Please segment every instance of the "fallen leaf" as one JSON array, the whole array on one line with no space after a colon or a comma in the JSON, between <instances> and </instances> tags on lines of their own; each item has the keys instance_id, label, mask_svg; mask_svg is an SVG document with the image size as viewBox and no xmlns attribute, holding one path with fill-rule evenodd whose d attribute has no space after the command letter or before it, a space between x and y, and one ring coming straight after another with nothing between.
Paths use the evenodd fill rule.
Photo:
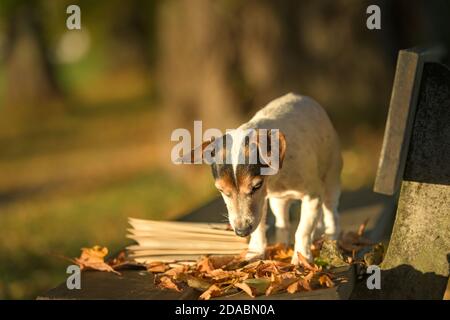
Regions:
<instances>
[{"instance_id":1,"label":"fallen leaf","mask_svg":"<svg viewBox=\"0 0 450 320\"><path fill-rule=\"evenodd\" d=\"M254 294L252 289L248 284L244 283L235 283L234 286L242 290L250 296L253 297L255 297L255 294Z\"/></svg>"},{"instance_id":2,"label":"fallen leaf","mask_svg":"<svg viewBox=\"0 0 450 320\"><path fill-rule=\"evenodd\" d=\"M79 258L77 258L73 261L78 265L79 265L81 269L91 269L101 271L112 272L116 274L120 275L120 273L114 270L111 266L104 262L104 258L108 253L108 249L97 245L91 248L82 248L81 250L82 252Z\"/></svg>"},{"instance_id":3,"label":"fallen leaf","mask_svg":"<svg viewBox=\"0 0 450 320\"><path fill-rule=\"evenodd\" d=\"M300 280L298 280L288 286L287 288L287 292L292 294L297 292L301 290L303 288L302 283Z\"/></svg>"},{"instance_id":4,"label":"fallen leaf","mask_svg":"<svg viewBox=\"0 0 450 320\"><path fill-rule=\"evenodd\" d=\"M178 292L182 292L182 289L178 287L178 286L170 277L166 276L163 276L158 279L158 286L161 288L169 289L174 290Z\"/></svg>"},{"instance_id":5,"label":"fallen leaf","mask_svg":"<svg viewBox=\"0 0 450 320\"><path fill-rule=\"evenodd\" d=\"M169 268L170 267L166 264L162 262L152 262L145 267L147 267L147 271L155 273L162 273L168 270Z\"/></svg>"},{"instance_id":6,"label":"fallen leaf","mask_svg":"<svg viewBox=\"0 0 450 320\"><path fill-rule=\"evenodd\" d=\"M325 286L329 288L334 287L334 283L333 282L329 276L325 274L324 274L319 277L319 284L323 286Z\"/></svg>"},{"instance_id":7,"label":"fallen leaf","mask_svg":"<svg viewBox=\"0 0 450 320\"><path fill-rule=\"evenodd\" d=\"M107 262L108 264L109 265L114 268L115 267L123 264L126 263L126 252L124 251L120 251L118 255L114 258Z\"/></svg>"},{"instance_id":8,"label":"fallen leaf","mask_svg":"<svg viewBox=\"0 0 450 320\"><path fill-rule=\"evenodd\" d=\"M294 253L294 250L291 248L290 248L286 250L281 250L275 254L273 258L277 260L286 260L291 259Z\"/></svg>"},{"instance_id":9,"label":"fallen leaf","mask_svg":"<svg viewBox=\"0 0 450 320\"><path fill-rule=\"evenodd\" d=\"M299 265L300 265L309 270L314 271L318 271L318 268L315 266L311 265L305 257L299 252L297 252L298 257L299 261Z\"/></svg>"},{"instance_id":10,"label":"fallen leaf","mask_svg":"<svg viewBox=\"0 0 450 320\"><path fill-rule=\"evenodd\" d=\"M266 278L260 278L256 279L252 278L254 279L247 279L243 282L252 288L252 292L256 295L260 295L265 293L268 288L270 284L270 280Z\"/></svg>"},{"instance_id":11,"label":"fallen leaf","mask_svg":"<svg viewBox=\"0 0 450 320\"><path fill-rule=\"evenodd\" d=\"M361 224L356 232L351 231L342 233L338 242L339 246L344 250L348 252L352 253L353 256L359 251L365 247L373 245L373 242L363 236L369 220L368 218L364 223Z\"/></svg>"},{"instance_id":12,"label":"fallen leaf","mask_svg":"<svg viewBox=\"0 0 450 320\"><path fill-rule=\"evenodd\" d=\"M297 281L293 283L287 287L287 292L292 293L293 293L297 292L301 290L310 291L312 290L310 283L314 276L315 272L316 271L311 271L304 277L302 277Z\"/></svg>"},{"instance_id":13,"label":"fallen leaf","mask_svg":"<svg viewBox=\"0 0 450 320\"><path fill-rule=\"evenodd\" d=\"M277 256L286 258L285 255L287 251L286 245L279 243L277 244L276 244L268 246L267 247L265 251L265 255L266 259L276 259Z\"/></svg>"},{"instance_id":14,"label":"fallen leaf","mask_svg":"<svg viewBox=\"0 0 450 320\"><path fill-rule=\"evenodd\" d=\"M190 268L186 265L179 265L164 272L164 275L170 276L175 278L180 274L187 272L189 269Z\"/></svg>"},{"instance_id":15,"label":"fallen leaf","mask_svg":"<svg viewBox=\"0 0 450 320\"><path fill-rule=\"evenodd\" d=\"M313 242L311 246L311 252L314 258L318 257L323 243L325 239L325 237L321 237Z\"/></svg>"},{"instance_id":16,"label":"fallen leaf","mask_svg":"<svg viewBox=\"0 0 450 320\"><path fill-rule=\"evenodd\" d=\"M358 229L357 234L358 236L362 237L369 221L369 218L365 220L364 223L361 224Z\"/></svg>"},{"instance_id":17,"label":"fallen leaf","mask_svg":"<svg viewBox=\"0 0 450 320\"><path fill-rule=\"evenodd\" d=\"M248 278L249 274L241 271L234 270L226 271L221 269L217 269L204 276L209 276L213 279L217 281L222 281L228 279L235 279L244 280Z\"/></svg>"},{"instance_id":18,"label":"fallen leaf","mask_svg":"<svg viewBox=\"0 0 450 320\"><path fill-rule=\"evenodd\" d=\"M373 245L373 242L359 235L358 234L357 232L349 231L350 232L343 233L341 237L338 242L340 248L341 248L347 252L353 252L353 251L357 252L364 248L365 247Z\"/></svg>"},{"instance_id":19,"label":"fallen leaf","mask_svg":"<svg viewBox=\"0 0 450 320\"><path fill-rule=\"evenodd\" d=\"M200 278L188 275L187 274L186 280L189 287L202 291L205 291L209 289L211 285L210 283Z\"/></svg>"},{"instance_id":20,"label":"fallen leaf","mask_svg":"<svg viewBox=\"0 0 450 320\"><path fill-rule=\"evenodd\" d=\"M199 296L199 299L205 300L209 300L210 298L222 295L222 291L220 287L214 284L213 284L204 292Z\"/></svg>"},{"instance_id":21,"label":"fallen leaf","mask_svg":"<svg viewBox=\"0 0 450 320\"><path fill-rule=\"evenodd\" d=\"M286 290L286 288L290 286L293 283L297 281L298 281L296 277L292 278L277 279L270 284L265 293L266 296L268 296L272 294L274 294L280 291Z\"/></svg>"},{"instance_id":22,"label":"fallen leaf","mask_svg":"<svg viewBox=\"0 0 450 320\"><path fill-rule=\"evenodd\" d=\"M314 272L310 272L309 274L302 279L301 278L302 285L307 291L311 291L312 289L310 285L311 281L313 278L315 273Z\"/></svg>"},{"instance_id":23,"label":"fallen leaf","mask_svg":"<svg viewBox=\"0 0 450 320\"><path fill-rule=\"evenodd\" d=\"M210 256L209 259L211 264L214 269L222 268L236 261L237 260L239 260L240 259L234 256L229 256L224 255L226 256Z\"/></svg>"},{"instance_id":24,"label":"fallen leaf","mask_svg":"<svg viewBox=\"0 0 450 320\"><path fill-rule=\"evenodd\" d=\"M215 268L210 258L208 257L206 257L200 261L197 265L197 270L200 272L204 272L208 273L212 272Z\"/></svg>"},{"instance_id":25,"label":"fallen leaf","mask_svg":"<svg viewBox=\"0 0 450 320\"><path fill-rule=\"evenodd\" d=\"M271 257L265 260L247 261L241 256L211 256L203 257L198 261L188 265L184 264L169 264L155 263L148 266L149 270L159 271L159 275L155 279L155 283L160 287L180 291L186 285L197 290L203 291L199 298L205 300L220 296L242 291L252 297L263 294L270 295L281 292L290 292L307 291L325 286L330 287L335 285L331 273L323 272L321 267L316 264L311 263L300 254L298 254L299 265L294 265L286 261L292 249L281 245L276 245L268 249L264 257ZM321 241L320 248L324 248L324 240Z\"/></svg>"}]
</instances>

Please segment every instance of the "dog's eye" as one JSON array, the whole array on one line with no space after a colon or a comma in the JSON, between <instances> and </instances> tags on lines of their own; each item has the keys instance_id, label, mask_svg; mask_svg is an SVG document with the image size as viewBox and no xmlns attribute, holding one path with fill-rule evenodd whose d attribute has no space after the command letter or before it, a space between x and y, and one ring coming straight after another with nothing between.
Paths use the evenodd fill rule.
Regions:
<instances>
[{"instance_id":1,"label":"dog's eye","mask_svg":"<svg viewBox=\"0 0 450 320\"><path fill-rule=\"evenodd\" d=\"M226 196L229 197L231 197L231 193L227 192L229 193L225 192L223 191L225 190L219 189L217 190Z\"/></svg>"},{"instance_id":2,"label":"dog's eye","mask_svg":"<svg viewBox=\"0 0 450 320\"><path fill-rule=\"evenodd\" d=\"M261 188L263 183L261 182L258 183L252 187L251 193L253 193L257 191L257 190Z\"/></svg>"}]
</instances>

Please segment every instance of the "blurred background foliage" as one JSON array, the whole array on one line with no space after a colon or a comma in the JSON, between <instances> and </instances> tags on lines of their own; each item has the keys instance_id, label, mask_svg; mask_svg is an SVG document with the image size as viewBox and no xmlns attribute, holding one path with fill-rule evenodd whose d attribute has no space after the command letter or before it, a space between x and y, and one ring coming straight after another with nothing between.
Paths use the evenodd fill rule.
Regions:
<instances>
[{"instance_id":1,"label":"blurred background foliage","mask_svg":"<svg viewBox=\"0 0 450 320\"><path fill-rule=\"evenodd\" d=\"M0 299L32 298L64 279L66 262L54 256L78 256L80 247L101 244L116 252L125 246L126 217L130 216L157 219L173 219L217 195L212 186L209 170L206 166L174 166L170 161L170 131L181 126L192 130L192 120L204 120L204 128L214 127L223 130L236 127L273 98L291 91L312 96L326 108L342 139L344 158L343 185L345 190L354 190L371 186L376 168L389 101L398 49L437 42L450 43L450 2L442 0L428 1L360 1L234 0L100 1L0 0ZM382 8L382 30L371 31L366 28L366 7L374 2ZM77 3L81 8L82 30L66 30L66 7Z\"/></svg>"}]
</instances>

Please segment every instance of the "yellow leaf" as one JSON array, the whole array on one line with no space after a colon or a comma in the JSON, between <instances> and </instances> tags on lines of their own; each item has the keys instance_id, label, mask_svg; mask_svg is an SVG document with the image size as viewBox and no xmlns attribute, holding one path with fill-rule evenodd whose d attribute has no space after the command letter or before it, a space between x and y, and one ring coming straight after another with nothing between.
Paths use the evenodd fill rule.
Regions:
<instances>
[{"instance_id":1,"label":"yellow leaf","mask_svg":"<svg viewBox=\"0 0 450 320\"><path fill-rule=\"evenodd\" d=\"M104 258L108 253L108 249L105 247L97 246L97 245L91 248L82 248L81 250L82 252L79 258L77 258L74 260L76 264L80 266L81 269L91 269L101 271L112 272L120 275L120 273L114 270L111 266L104 262Z\"/></svg>"},{"instance_id":2,"label":"yellow leaf","mask_svg":"<svg viewBox=\"0 0 450 320\"><path fill-rule=\"evenodd\" d=\"M329 276L325 274L324 274L319 277L319 281L320 285L325 286L330 288L335 286L333 282Z\"/></svg>"},{"instance_id":3,"label":"yellow leaf","mask_svg":"<svg viewBox=\"0 0 450 320\"><path fill-rule=\"evenodd\" d=\"M151 263L147 265L147 271L155 273L161 273L166 271L170 268L165 263L161 262L151 262Z\"/></svg>"}]
</instances>

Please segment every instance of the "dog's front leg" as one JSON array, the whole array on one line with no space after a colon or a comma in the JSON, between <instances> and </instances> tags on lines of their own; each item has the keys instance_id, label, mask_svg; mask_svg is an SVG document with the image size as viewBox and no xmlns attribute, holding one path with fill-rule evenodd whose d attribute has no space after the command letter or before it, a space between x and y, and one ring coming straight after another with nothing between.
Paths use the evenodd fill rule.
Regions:
<instances>
[{"instance_id":1,"label":"dog's front leg","mask_svg":"<svg viewBox=\"0 0 450 320\"><path fill-rule=\"evenodd\" d=\"M320 197L305 196L302 200L301 212L301 216L299 224L295 236L295 241L294 254L291 261L294 265L298 263L298 257L297 252L301 253L304 257L310 261L312 261L311 246L311 240L313 231L317 224L318 220L321 216L321 205L322 203Z\"/></svg>"},{"instance_id":2,"label":"dog's front leg","mask_svg":"<svg viewBox=\"0 0 450 320\"><path fill-rule=\"evenodd\" d=\"M266 227L267 205L267 201L265 201L261 209L262 210L260 223L253 233L250 235L250 239L248 249L246 256L247 259L251 259L258 258L264 255L265 249L267 244L266 231Z\"/></svg>"}]
</instances>

